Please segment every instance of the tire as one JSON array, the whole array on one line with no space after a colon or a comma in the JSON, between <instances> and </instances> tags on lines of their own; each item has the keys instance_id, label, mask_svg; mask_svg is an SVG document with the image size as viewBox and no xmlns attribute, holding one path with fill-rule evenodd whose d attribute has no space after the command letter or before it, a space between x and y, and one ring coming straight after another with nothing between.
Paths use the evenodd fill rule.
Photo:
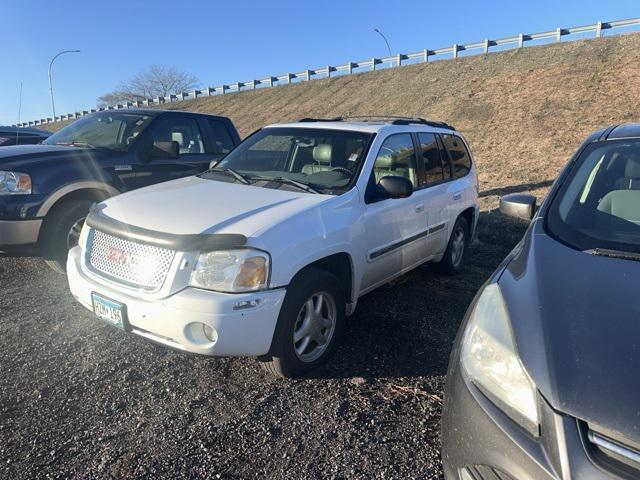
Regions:
<instances>
[{"instance_id":1,"label":"tire","mask_svg":"<svg viewBox=\"0 0 640 480\"><path fill-rule=\"evenodd\" d=\"M287 292L277 323L270 353L261 359L263 366L274 376L289 378L299 377L323 364L334 353L338 339L341 335L345 319L345 296L340 280L333 275L323 270L310 268L295 277ZM318 312L319 299L323 299L319 315L310 311L313 303L313 311ZM318 337L325 341L324 346L317 341Z\"/></svg>"},{"instance_id":2,"label":"tire","mask_svg":"<svg viewBox=\"0 0 640 480\"><path fill-rule=\"evenodd\" d=\"M66 263L69 249L77 244L80 232L90 207L94 202L90 200L71 200L57 206L45 219L41 241L43 257L48 266L58 273L66 274Z\"/></svg>"},{"instance_id":3,"label":"tire","mask_svg":"<svg viewBox=\"0 0 640 480\"><path fill-rule=\"evenodd\" d=\"M444 255L441 261L436 264L439 271L448 275L454 275L460 273L464 268L464 256L470 243L470 227L465 217L459 216L455 223Z\"/></svg>"}]
</instances>

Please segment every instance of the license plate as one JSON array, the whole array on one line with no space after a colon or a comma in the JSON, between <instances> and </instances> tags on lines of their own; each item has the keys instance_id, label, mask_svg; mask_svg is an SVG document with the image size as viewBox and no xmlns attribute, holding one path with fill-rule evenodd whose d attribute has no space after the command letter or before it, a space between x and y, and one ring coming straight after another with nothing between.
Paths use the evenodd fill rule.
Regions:
<instances>
[{"instance_id":1,"label":"license plate","mask_svg":"<svg viewBox=\"0 0 640 480\"><path fill-rule=\"evenodd\" d=\"M126 322L125 305L114 301L92 292L93 311L101 319L121 329L125 329Z\"/></svg>"}]
</instances>

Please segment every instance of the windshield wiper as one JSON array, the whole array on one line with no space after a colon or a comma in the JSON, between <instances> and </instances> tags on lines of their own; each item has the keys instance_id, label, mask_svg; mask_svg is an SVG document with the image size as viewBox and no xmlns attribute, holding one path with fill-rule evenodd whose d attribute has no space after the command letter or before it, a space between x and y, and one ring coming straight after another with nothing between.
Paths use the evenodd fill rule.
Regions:
<instances>
[{"instance_id":1,"label":"windshield wiper","mask_svg":"<svg viewBox=\"0 0 640 480\"><path fill-rule=\"evenodd\" d=\"M292 185L300 189L310 193L318 194L322 193L310 185L302 182L297 181L287 177L273 177L253 176L252 179L255 180L272 181L280 183Z\"/></svg>"},{"instance_id":2,"label":"windshield wiper","mask_svg":"<svg viewBox=\"0 0 640 480\"><path fill-rule=\"evenodd\" d=\"M74 141L72 142L58 142L54 145L71 146L83 147L94 148L99 148L87 142L78 142ZM105 147L100 147L103 148L107 148Z\"/></svg>"},{"instance_id":3,"label":"windshield wiper","mask_svg":"<svg viewBox=\"0 0 640 480\"><path fill-rule=\"evenodd\" d=\"M640 261L640 253L599 248L595 248L593 249L585 250L584 253L588 253L593 255L609 257L614 258L624 259L634 261Z\"/></svg>"},{"instance_id":4,"label":"windshield wiper","mask_svg":"<svg viewBox=\"0 0 640 480\"><path fill-rule=\"evenodd\" d=\"M250 177L249 177L229 168L212 168L207 171L230 175L240 182L246 185L250 185Z\"/></svg>"}]
</instances>

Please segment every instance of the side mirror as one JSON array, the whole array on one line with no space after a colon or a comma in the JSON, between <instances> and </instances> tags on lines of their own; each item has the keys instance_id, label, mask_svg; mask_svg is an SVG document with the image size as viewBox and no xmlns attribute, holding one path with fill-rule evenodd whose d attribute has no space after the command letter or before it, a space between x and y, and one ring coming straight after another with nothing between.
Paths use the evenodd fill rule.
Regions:
<instances>
[{"instance_id":1,"label":"side mirror","mask_svg":"<svg viewBox=\"0 0 640 480\"><path fill-rule=\"evenodd\" d=\"M179 143L175 141L154 141L153 144L150 158L173 159L178 158L179 154Z\"/></svg>"},{"instance_id":2,"label":"side mirror","mask_svg":"<svg viewBox=\"0 0 640 480\"><path fill-rule=\"evenodd\" d=\"M385 176L378 181L378 186L382 192L384 192L389 198L396 199L409 197L413 192L413 184L407 178L396 176Z\"/></svg>"},{"instance_id":3,"label":"side mirror","mask_svg":"<svg viewBox=\"0 0 640 480\"><path fill-rule=\"evenodd\" d=\"M499 208L502 213L507 216L528 221L532 220L535 214L536 208L536 197L529 194L509 194L500 198Z\"/></svg>"}]
</instances>

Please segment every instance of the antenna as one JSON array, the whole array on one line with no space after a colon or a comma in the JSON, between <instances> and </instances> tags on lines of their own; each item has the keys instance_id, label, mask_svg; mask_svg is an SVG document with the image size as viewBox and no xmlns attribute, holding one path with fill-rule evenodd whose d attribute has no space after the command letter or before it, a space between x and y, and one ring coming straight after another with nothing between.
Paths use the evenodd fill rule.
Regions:
<instances>
[{"instance_id":1,"label":"antenna","mask_svg":"<svg viewBox=\"0 0 640 480\"><path fill-rule=\"evenodd\" d=\"M20 125L21 117L21 110L22 96L23 84L24 83L20 82L19 99L18 114L17 125L18 127L16 131L16 145L19 145Z\"/></svg>"}]
</instances>

